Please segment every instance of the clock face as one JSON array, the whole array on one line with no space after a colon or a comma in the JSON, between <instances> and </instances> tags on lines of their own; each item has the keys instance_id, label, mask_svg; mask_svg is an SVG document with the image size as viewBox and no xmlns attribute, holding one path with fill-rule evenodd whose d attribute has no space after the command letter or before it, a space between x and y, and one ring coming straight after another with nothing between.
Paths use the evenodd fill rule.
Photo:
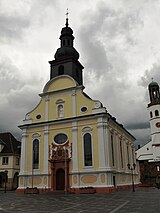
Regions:
<instances>
[{"instance_id":1,"label":"clock face","mask_svg":"<svg viewBox=\"0 0 160 213\"><path fill-rule=\"evenodd\" d=\"M160 128L160 122L157 122L156 125L157 128Z\"/></svg>"}]
</instances>

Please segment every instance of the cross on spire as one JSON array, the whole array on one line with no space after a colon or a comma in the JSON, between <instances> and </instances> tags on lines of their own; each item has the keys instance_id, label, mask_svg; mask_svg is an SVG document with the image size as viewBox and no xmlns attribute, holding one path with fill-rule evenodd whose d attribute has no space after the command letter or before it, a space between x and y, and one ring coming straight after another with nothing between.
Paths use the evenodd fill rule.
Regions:
<instances>
[{"instance_id":1,"label":"cross on spire","mask_svg":"<svg viewBox=\"0 0 160 213\"><path fill-rule=\"evenodd\" d=\"M67 10L66 15L65 13L67 20L68 18L69 12L68 11L68 7Z\"/></svg>"},{"instance_id":2,"label":"cross on spire","mask_svg":"<svg viewBox=\"0 0 160 213\"><path fill-rule=\"evenodd\" d=\"M66 15L66 26L67 28L69 24L68 23L68 16L69 14L68 9L67 7L67 11L65 15Z\"/></svg>"}]
</instances>

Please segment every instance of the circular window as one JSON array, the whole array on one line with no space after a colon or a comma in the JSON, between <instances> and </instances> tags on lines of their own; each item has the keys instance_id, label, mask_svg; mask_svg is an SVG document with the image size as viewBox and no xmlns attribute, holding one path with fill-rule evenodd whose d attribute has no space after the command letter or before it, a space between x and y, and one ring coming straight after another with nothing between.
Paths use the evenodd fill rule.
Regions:
<instances>
[{"instance_id":1,"label":"circular window","mask_svg":"<svg viewBox=\"0 0 160 213\"><path fill-rule=\"evenodd\" d=\"M87 111L87 107L82 107L81 110L81 112L86 112Z\"/></svg>"},{"instance_id":2,"label":"circular window","mask_svg":"<svg viewBox=\"0 0 160 213\"><path fill-rule=\"evenodd\" d=\"M41 115L39 113L36 117L36 119L41 119Z\"/></svg>"},{"instance_id":3,"label":"circular window","mask_svg":"<svg viewBox=\"0 0 160 213\"><path fill-rule=\"evenodd\" d=\"M67 142L68 138L66 134L62 133L59 133L61 134L57 134L54 138L54 141L58 144L65 144L63 143Z\"/></svg>"}]
</instances>

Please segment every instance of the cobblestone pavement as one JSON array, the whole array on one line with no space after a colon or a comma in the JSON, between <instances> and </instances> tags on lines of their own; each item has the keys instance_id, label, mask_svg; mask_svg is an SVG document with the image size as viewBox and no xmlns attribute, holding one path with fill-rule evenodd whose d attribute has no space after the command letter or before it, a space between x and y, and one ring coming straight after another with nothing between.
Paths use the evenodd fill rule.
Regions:
<instances>
[{"instance_id":1,"label":"cobblestone pavement","mask_svg":"<svg viewBox=\"0 0 160 213\"><path fill-rule=\"evenodd\" d=\"M0 194L0 213L11 213L9 212L18 213L20 212L25 213L70 213L130 213L160 213L160 190L150 187L144 188L136 188L136 192L132 192L132 190L125 190L112 193L102 194L68 194L66 195L62 193L36 194L31 194L19 195L14 192L9 192L5 193L1 191Z\"/></svg>"}]
</instances>

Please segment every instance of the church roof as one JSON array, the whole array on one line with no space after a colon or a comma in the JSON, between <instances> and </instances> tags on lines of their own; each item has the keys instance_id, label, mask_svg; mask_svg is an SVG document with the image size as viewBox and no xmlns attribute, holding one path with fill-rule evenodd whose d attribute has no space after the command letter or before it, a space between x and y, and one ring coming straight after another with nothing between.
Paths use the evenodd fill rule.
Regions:
<instances>
[{"instance_id":1,"label":"church roof","mask_svg":"<svg viewBox=\"0 0 160 213\"><path fill-rule=\"evenodd\" d=\"M10 133L9 132L7 133L0 133L0 144L3 144L4 146L4 147L0 153L0 155L9 154L20 154L20 149L19 147L21 146L21 142L17 141L15 137Z\"/></svg>"}]
</instances>

